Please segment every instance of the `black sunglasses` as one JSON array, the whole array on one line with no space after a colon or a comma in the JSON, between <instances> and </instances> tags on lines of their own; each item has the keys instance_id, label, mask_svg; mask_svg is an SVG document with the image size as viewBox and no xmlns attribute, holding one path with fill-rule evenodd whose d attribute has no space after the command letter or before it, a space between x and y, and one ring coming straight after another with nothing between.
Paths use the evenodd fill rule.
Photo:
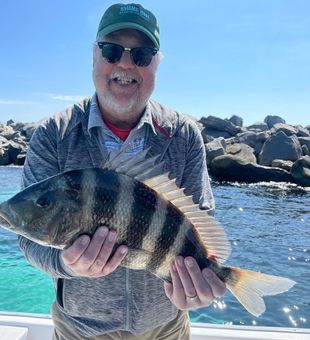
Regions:
<instances>
[{"instance_id":1,"label":"black sunglasses","mask_svg":"<svg viewBox=\"0 0 310 340\"><path fill-rule=\"evenodd\" d=\"M97 42L98 47L101 49L102 56L107 62L111 63L115 63L119 62L121 58L124 51L130 52L131 59L134 63L136 65L140 67L144 67L148 66L151 62L153 57L157 54L158 50L154 48L148 47L142 47L128 48L114 43L106 42Z\"/></svg>"}]
</instances>

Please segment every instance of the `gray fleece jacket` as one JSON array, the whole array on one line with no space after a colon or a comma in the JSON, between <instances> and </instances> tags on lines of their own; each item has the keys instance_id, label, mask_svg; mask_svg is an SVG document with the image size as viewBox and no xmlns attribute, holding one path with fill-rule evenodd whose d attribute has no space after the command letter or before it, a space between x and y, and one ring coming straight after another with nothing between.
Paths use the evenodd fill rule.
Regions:
<instances>
[{"instance_id":1,"label":"gray fleece jacket","mask_svg":"<svg viewBox=\"0 0 310 340\"><path fill-rule=\"evenodd\" d=\"M78 277L65 267L60 258L60 250L39 245L23 237L19 237L20 246L29 262L53 277L56 294L56 305L67 321L74 326L81 335L87 337L118 330L124 330L139 334L168 322L176 317L178 310L166 297L161 280L144 270L132 270L121 267L106 277L92 278ZM98 167L107 156L107 152L100 144L97 133L87 130L91 98L86 99L49 119L37 128L31 140L23 172L23 187L64 171L93 167ZM214 210L214 202L207 171L204 145L199 131L195 123L180 114L153 101L149 101L156 133L148 126L146 136L145 147L151 147L148 156L160 154L165 163L165 170L169 170L179 187L185 188L186 193L193 196L194 202L199 203L202 209Z\"/></svg>"}]
</instances>

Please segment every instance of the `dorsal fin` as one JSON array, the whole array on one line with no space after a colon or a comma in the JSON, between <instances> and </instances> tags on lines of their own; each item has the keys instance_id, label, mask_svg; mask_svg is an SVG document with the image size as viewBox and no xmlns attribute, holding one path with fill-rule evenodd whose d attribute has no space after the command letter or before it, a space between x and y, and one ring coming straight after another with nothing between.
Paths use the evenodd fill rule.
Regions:
<instances>
[{"instance_id":1,"label":"dorsal fin","mask_svg":"<svg viewBox=\"0 0 310 340\"><path fill-rule=\"evenodd\" d=\"M109 170L114 170L120 173L122 173L126 174L128 170L142 161L145 160L146 154L149 152L150 148L145 149L140 152L136 155L130 159L128 159L124 160L123 156L129 148L129 146L120 149L115 155L116 156L111 157L110 152L108 155L102 166L102 168Z\"/></svg>"},{"instance_id":2,"label":"dorsal fin","mask_svg":"<svg viewBox=\"0 0 310 340\"><path fill-rule=\"evenodd\" d=\"M198 234L198 236L204 245L209 258L215 258L221 264L226 261L230 254L230 245L226 233L220 224L205 210L201 210L198 205L193 202L192 197L185 194L183 189L179 188L176 184L176 179L169 179L169 173L163 173L163 162L158 163L159 156L155 156L150 158L145 159L149 149L145 149L144 151L138 154L129 160L124 161L121 156L125 150L119 152L115 157L107 162L104 167L117 172L125 174L138 180L154 190L163 197L180 210L194 227Z\"/></svg>"},{"instance_id":3,"label":"dorsal fin","mask_svg":"<svg viewBox=\"0 0 310 340\"><path fill-rule=\"evenodd\" d=\"M187 196L182 190L178 188L175 182L175 179L169 180L167 173L147 180L143 181L146 185L150 187L178 208L187 218L191 222L198 233L202 241L206 248L208 257L213 257L221 264L226 261L230 254L230 245L225 232L218 222L211 216L210 216L206 210L201 210L198 205L194 203L191 196Z\"/></svg>"}]
</instances>

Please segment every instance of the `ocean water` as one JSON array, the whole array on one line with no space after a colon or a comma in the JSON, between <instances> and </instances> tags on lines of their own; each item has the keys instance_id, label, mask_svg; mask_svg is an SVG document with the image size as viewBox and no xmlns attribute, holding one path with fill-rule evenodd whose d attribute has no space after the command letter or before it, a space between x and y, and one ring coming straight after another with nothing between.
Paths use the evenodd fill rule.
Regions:
<instances>
[{"instance_id":1,"label":"ocean water","mask_svg":"<svg viewBox=\"0 0 310 340\"><path fill-rule=\"evenodd\" d=\"M293 185L262 183L251 185L212 183L217 206L216 217L223 225L228 235L232 245L232 253L226 265L250 269L272 274L286 276L298 282L290 291L279 295L265 298L267 310L263 315L257 318L248 313L229 292L223 297L215 301L211 306L190 312L191 320L197 322L207 322L225 324L310 328L310 190ZM21 312L27 312L49 314L51 304L54 298L54 294L51 279L45 274L28 264L18 247L16 235L0 228L0 311ZM0 167L0 201L6 200L19 190L20 183L21 167Z\"/></svg>"}]
</instances>

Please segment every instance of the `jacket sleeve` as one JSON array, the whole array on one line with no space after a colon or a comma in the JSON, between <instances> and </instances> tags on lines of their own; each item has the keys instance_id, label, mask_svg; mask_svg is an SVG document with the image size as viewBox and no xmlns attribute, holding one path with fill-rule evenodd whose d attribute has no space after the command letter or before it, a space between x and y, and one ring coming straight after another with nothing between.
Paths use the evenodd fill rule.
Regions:
<instances>
[{"instance_id":1,"label":"jacket sleeve","mask_svg":"<svg viewBox=\"0 0 310 340\"><path fill-rule=\"evenodd\" d=\"M32 184L59 173L57 149L58 140L57 139L57 128L52 119L37 128L30 142L22 175L22 189ZM40 245L19 235L18 239L21 250L23 251L27 260L33 265L54 277L69 278L73 276L71 271L65 268L60 256L61 250Z\"/></svg>"},{"instance_id":2,"label":"jacket sleeve","mask_svg":"<svg viewBox=\"0 0 310 340\"><path fill-rule=\"evenodd\" d=\"M204 210L208 210L209 214L214 214L215 204L207 168L205 147L203 141L201 134L195 123L191 121L187 121L185 125L187 130L187 145L185 165L182 181L182 187L186 188L185 193L193 195L194 203L199 203L200 208Z\"/></svg>"}]
</instances>

